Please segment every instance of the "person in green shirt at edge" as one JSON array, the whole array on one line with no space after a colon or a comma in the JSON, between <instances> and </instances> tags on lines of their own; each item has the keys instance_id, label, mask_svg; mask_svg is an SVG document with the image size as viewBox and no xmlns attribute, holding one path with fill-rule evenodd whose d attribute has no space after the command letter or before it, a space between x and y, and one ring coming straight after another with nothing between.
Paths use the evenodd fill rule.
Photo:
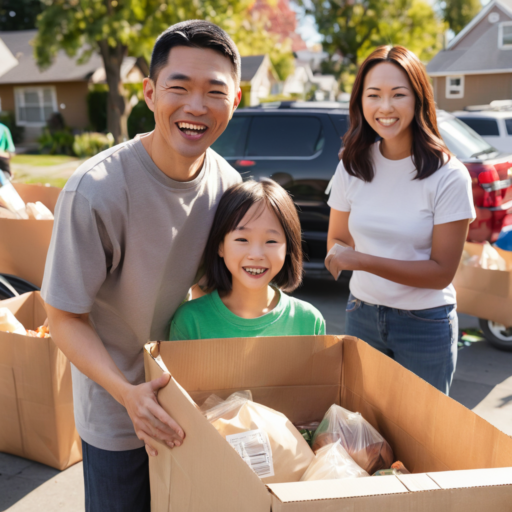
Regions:
<instances>
[{"instance_id":1,"label":"person in green shirt at edge","mask_svg":"<svg viewBox=\"0 0 512 512\"><path fill-rule=\"evenodd\" d=\"M4 171L9 178L11 176L10 163L11 156L15 153L15 147L12 138L11 133L8 127L1 123L0 124L0 171Z\"/></svg>"},{"instance_id":2,"label":"person in green shirt at edge","mask_svg":"<svg viewBox=\"0 0 512 512\"><path fill-rule=\"evenodd\" d=\"M177 340L296 335L325 335L325 321L320 312L310 304L290 296L283 292L296 290L302 280L302 251L300 223L296 209L288 193L274 181L266 179L260 182L250 181L232 186L223 194L215 215L205 252L205 275L206 289L211 293L185 303L176 312L171 323L169 340Z\"/></svg>"}]
</instances>

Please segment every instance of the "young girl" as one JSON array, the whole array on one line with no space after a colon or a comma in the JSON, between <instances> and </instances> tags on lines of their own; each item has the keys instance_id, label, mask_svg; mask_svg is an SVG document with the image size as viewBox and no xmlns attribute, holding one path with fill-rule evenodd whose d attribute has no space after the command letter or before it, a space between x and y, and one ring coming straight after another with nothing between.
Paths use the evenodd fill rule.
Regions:
<instances>
[{"instance_id":1,"label":"young girl","mask_svg":"<svg viewBox=\"0 0 512 512\"><path fill-rule=\"evenodd\" d=\"M325 322L319 311L307 303L286 295L283 291L293 291L302 281L302 253L300 224L295 207L287 192L281 186L270 180L260 182L250 181L233 186L225 192L219 204L205 251L206 284L211 293L182 305L177 311L171 323L170 340L291 335L325 335Z\"/></svg>"},{"instance_id":2,"label":"young girl","mask_svg":"<svg viewBox=\"0 0 512 512\"><path fill-rule=\"evenodd\" d=\"M469 224L475 217L471 189L471 179L465 166L449 153L438 131L433 91L424 67L416 56L405 47L388 47L377 48L362 64L353 87L350 105L350 128L345 136L342 157L334 178L329 203L331 210L328 237L328 250L337 243L343 247L326 259L326 265L335 278L341 270L353 270L346 316L346 334L357 336L392 358L443 392L448 393L456 366L458 334L455 291L451 283L460 260Z\"/></svg>"}]
</instances>

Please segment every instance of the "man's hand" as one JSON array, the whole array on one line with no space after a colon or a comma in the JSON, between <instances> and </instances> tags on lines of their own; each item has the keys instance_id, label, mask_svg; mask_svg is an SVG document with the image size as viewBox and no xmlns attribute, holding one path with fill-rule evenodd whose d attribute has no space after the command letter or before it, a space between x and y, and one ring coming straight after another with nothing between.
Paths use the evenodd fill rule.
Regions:
<instances>
[{"instance_id":1,"label":"man's hand","mask_svg":"<svg viewBox=\"0 0 512 512\"><path fill-rule=\"evenodd\" d=\"M170 375L165 372L162 376L149 382L138 385L129 385L126 392L123 395L123 404L126 408L133 423L137 437L145 443L146 450L150 456L156 456L158 453L152 440L155 439L164 443L170 448L181 445L185 436L184 432L180 427L165 411L159 404L156 397L158 390L166 386L170 379Z\"/></svg>"},{"instance_id":2,"label":"man's hand","mask_svg":"<svg viewBox=\"0 0 512 512\"><path fill-rule=\"evenodd\" d=\"M325 260L325 265L327 269L333 276L336 281L343 270L356 270L360 269L360 254L351 247L345 244L342 246L338 243L336 243L329 252Z\"/></svg>"}]
</instances>

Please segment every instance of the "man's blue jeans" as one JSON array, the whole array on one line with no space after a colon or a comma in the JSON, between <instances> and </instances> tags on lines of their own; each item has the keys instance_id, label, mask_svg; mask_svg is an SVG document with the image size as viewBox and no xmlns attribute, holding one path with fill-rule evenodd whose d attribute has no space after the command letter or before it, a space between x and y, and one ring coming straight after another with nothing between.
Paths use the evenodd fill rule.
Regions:
<instances>
[{"instance_id":1,"label":"man's blue jeans","mask_svg":"<svg viewBox=\"0 0 512 512\"><path fill-rule=\"evenodd\" d=\"M365 303L350 294L346 310L346 334L356 336L390 357L444 393L448 395L455 369L457 358L458 322L455 304L422 310L404 310Z\"/></svg>"},{"instance_id":2,"label":"man's blue jeans","mask_svg":"<svg viewBox=\"0 0 512 512\"><path fill-rule=\"evenodd\" d=\"M150 491L148 457L145 448L125 451L109 451L96 448L88 444L82 440L84 481L85 487L85 512L150 512Z\"/></svg>"}]
</instances>

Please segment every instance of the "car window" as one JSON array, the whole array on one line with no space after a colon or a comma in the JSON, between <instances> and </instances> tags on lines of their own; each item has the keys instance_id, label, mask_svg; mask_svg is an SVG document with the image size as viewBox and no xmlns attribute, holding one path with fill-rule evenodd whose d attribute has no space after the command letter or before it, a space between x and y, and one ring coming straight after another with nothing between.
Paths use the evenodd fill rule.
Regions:
<instances>
[{"instance_id":1,"label":"car window","mask_svg":"<svg viewBox=\"0 0 512 512\"><path fill-rule=\"evenodd\" d=\"M216 141L211 146L218 154L225 158L239 156L243 155L248 125L250 118L249 116L234 116L230 121L226 129Z\"/></svg>"},{"instance_id":2,"label":"car window","mask_svg":"<svg viewBox=\"0 0 512 512\"><path fill-rule=\"evenodd\" d=\"M320 119L312 116L273 116L255 116L252 121L247 144L246 157L306 157L314 155L322 149L325 141Z\"/></svg>"},{"instance_id":3,"label":"car window","mask_svg":"<svg viewBox=\"0 0 512 512\"><path fill-rule=\"evenodd\" d=\"M512 135L512 118L506 118L505 121L507 132L508 135Z\"/></svg>"},{"instance_id":4,"label":"car window","mask_svg":"<svg viewBox=\"0 0 512 512\"><path fill-rule=\"evenodd\" d=\"M481 136L499 136L499 128L496 119L488 118L476 118L462 117L461 120L469 126Z\"/></svg>"},{"instance_id":5,"label":"car window","mask_svg":"<svg viewBox=\"0 0 512 512\"><path fill-rule=\"evenodd\" d=\"M331 115L331 119L332 119L336 129L339 136L342 137L344 136L348 129L348 115Z\"/></svg>"},{"instance_id":6,"label":"car window","mask_svg":"<svg viewBox=\"0 0 512 512\"><path fill-rule=\"evenodd\" d=\"M438 125L441 135L449 150L457 157L462 159L475 158L479 157L484 159L486 155L497 153L497 150L494 148L472 129L457 118L446 118L440 120Z\"/></svg>"}]
</instances>

